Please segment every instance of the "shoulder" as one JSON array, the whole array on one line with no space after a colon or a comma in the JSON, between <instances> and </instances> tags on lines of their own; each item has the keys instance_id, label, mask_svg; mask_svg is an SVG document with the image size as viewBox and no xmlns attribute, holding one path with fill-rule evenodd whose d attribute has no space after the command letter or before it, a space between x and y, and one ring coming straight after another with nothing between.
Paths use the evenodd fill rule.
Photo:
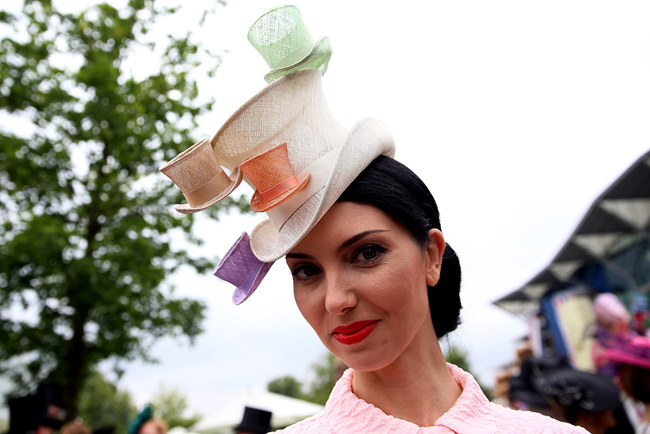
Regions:
<instances>
[{"instance_id":1,"label":"shoulder","mask_svg":"<svg viewBox=\"0 0 650 434\"><path fill-rule=\"evenodd\" d=\"M323 411L304 420L279 431L275 431L274 434L300 434L304 433L323 434L330 434L334 432L326 425L323 415Z\"/></svg>"},{"instance_id":2,"label":"shoulder","mask_svg":"<svg viewBox=\"0 0 650 434\"><path fill-rule=\"evenodd\" d=\"M490 403L490 408L495 421L499 425L507 429L499 432L526 433L559 433L589 434L585 429L567 423L561 422L548 416L533 412L516 410L504 407L494 403Z\"/></svg>"}]
</instances>

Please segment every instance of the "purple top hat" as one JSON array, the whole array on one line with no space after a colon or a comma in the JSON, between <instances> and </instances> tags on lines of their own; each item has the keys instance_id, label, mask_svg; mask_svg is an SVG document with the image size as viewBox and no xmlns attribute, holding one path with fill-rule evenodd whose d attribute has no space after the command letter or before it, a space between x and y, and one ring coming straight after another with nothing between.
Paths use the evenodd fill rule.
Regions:
<instances>
[{"instance_id":1,"label":"purple top hat","mask_svg":"<svg viewBox=\"0 0 650 434\"><path fill-rule=\"evenodd\" d=\"M232 299L234 304L239 305L251 296L271 267L274 262L261 262L254 255L250 246L250 240L248 234L244 232L221 260L214 271L214 275L236 286Z\"/></svg>"}]
</instances>

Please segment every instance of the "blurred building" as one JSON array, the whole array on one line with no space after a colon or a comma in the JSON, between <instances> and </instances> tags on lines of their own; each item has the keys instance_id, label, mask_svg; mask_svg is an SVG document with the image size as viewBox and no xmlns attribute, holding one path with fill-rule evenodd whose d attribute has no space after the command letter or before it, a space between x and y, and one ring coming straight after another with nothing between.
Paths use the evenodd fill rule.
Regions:
<instances>
[{"instance_id":1,"label":"blurred building","mask_svg":"<svg viewBox=\"0 0 650 434\"><path fill-rule=\"evenodd\" d=\"M588 371L593 369L591 354L592 341L591 330L595 324L592 302L595 295L602 292L614 292L624 303L635 319L635 327L647 330L650 283L650 151L640 158L603 193L592 205L574 232L551 263L522 287L495 301L495 305L517 315L525 316L529 323L528 341L534 355L565 355L577 368Z\"/></svg>"}]
</instances>

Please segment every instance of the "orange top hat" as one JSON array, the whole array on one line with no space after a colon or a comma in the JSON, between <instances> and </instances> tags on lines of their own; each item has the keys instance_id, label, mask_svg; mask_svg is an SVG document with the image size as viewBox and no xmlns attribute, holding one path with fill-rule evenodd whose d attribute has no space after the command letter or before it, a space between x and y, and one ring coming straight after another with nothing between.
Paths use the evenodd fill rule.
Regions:
<instances>
[{"instance_id":1,"label":"orange top hat","mask_svg":"<svg viewBox=\"0 0 650 434\"><path fill-rule=\"evenodd\" d=\"M300 178L296 177L289 160L287 143L284 142L241 163L239 167L249 179L256 189L251 201L251 208L257 212L264 212L287 200L307 185L311 176L308 172Z\"/></svg>"},{"instance_id":2,"label":"orange top hat","mask_svg":"<svg viewBox=\"0 0 650 434\"><path fill-rule=\"evenodd\" d=\"M243 177L243 172L236 167L229 177L219 164L209 140L203 139L181 153L159 170L167 176L180 188L188 203L175 205L175 209L179 212L186 214L194 213L203 210L225 198L239 185Z\"/></svg>"}]
</instances>

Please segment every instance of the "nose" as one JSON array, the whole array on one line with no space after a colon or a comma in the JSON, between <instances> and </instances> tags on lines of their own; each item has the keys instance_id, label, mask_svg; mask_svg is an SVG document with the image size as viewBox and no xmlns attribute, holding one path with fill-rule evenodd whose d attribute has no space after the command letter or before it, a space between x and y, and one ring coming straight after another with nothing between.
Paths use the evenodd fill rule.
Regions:
<instances>
[{"instance_id":1,"label":"nose","mask_svg":"<svg viewBox=\"0 0 650 434\"><path fill-rule=\"evenodd\" d=\"M326 280L326 285L325 306L328 312L334 315L343 315L357 305L357 297L355 292L348 281L344 276L330 274Z\"/></svg>"}]
</instances>

